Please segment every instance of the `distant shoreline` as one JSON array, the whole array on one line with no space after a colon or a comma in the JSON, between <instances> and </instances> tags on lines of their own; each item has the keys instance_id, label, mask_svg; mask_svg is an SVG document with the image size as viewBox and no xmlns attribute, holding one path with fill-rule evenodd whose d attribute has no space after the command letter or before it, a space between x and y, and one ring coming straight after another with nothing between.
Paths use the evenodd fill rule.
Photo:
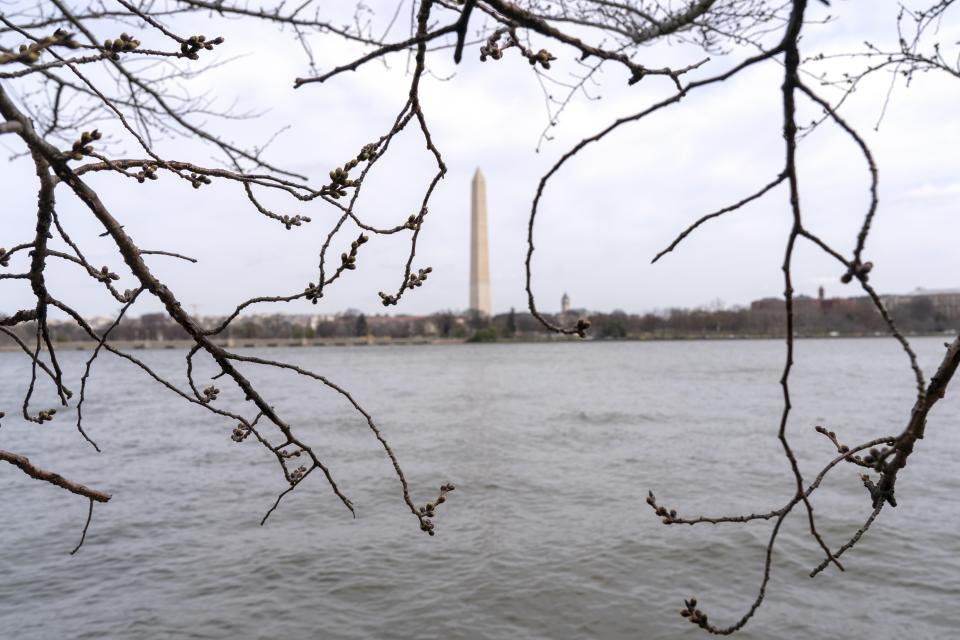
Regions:
<instances>
[{"instance_id":1,"label":"distant shoreline","mask_svg":"<svg viewBox=\"0 0 960 640\"><path fill-rule=\"evenodd\" d=\"M433 338L417 337L398 339L371 337L366 338L294 339L233 339L213 340L218 346L230 349L257 348L314 348L356 346L413 346L491 344L523 344L580 343L644 342L760 340L783 340L783 336L755 335L729 335L650 336L619 338L589 338L585 340L576 337L550 336L539 338L522 338L472 342L465 338ZM108 342L113 347L122 351L143 350L187 350L196 345L193 340L119 340ZM795 339L889 338L888 334L863 333L830 335L819 334L797 335ZM55 343L56 349L62 351L91 351L98 344L93 341L67 341ZM0 352L23 352L19 346L11 342L0 343ZM921 337L953 337L954 333L938 333L907 334L908 338Z\"/></svg>"}]
</instances>

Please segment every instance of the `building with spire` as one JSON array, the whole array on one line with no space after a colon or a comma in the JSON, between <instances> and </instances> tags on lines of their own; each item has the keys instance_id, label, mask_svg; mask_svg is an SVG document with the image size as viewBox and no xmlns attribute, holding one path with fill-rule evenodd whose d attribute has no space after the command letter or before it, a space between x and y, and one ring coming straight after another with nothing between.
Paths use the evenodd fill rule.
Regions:
<instances>
[{"instance_id":1,"label":"building with spire","mask_svg":"<svg viewBox=\"0 0 960 640\"><path fill-rule=\"evenodd\" d=\"M492 314L490 291L489 262L487 224L486 186L484 177L479 168L475 172L472 182L471 203L470 277L469 310L477 312L483 316L488 317Z\"/></svg>"}]
</instances>

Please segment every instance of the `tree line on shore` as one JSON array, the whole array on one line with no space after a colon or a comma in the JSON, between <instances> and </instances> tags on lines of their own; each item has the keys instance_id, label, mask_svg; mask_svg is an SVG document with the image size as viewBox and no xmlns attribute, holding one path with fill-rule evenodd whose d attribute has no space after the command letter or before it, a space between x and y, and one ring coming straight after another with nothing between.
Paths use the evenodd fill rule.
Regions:
<instances>
[{"instance_id":1,"label":"tree line on shore","mask_svg":"<svg viewBox=\"0 0 960 640\"><path fill-rule=\"evenodd\" d=\"M288 340L341 339L363 337L382 339L445 339L477 341L516 340L535 340L545 337L541 326L529 313L512 310L487 318L474 313L445 311L422 316L381 314L369 315L353 310L329 316L309 315L261 314L239 319L232 324L225 338L237 340L275 339ZM590 319L591 327L587 335L595 339L674 339L708 337L782 337L784 329L784 309L781 299L770 298L753 302L749 307L675 308L663 311L645 313L569 311L556 315L558 319ZM801 297L795 301L795 326L797 334L805 336L869 335L886 331L884 322L867 297L825 299ZM904 332L915 334L932 334L956 331L960 326L960 295L916 295L889 300L893 319ZM109 333L113 340L144 341L182 340L188 338L182 328L161 312L126 318ZM77 323L50 321L52 338L59 342L85 341L87 337ZM18 324L12 330L28 344L36 329L30 324ZM223 318L211 316L201 319L205 325L216 326Z\"/></svg>"}]
</instances>

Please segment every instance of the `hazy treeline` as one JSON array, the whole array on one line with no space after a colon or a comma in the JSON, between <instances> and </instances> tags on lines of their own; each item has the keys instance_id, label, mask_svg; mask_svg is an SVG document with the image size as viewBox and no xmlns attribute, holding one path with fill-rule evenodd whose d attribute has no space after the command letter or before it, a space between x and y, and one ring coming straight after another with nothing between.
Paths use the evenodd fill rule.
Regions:
<instances>
[{"instance_id":1,"label":"hazy treeline","mask_svg":"<svg viewBox=\"0 0 960 640\"><path fill-rule=\"evenodd\" d=\"M591 333L598 338L674 338L710 336L778 337L784 335L785 313L783 300L771 298L754 302L750 307L737 307L725 309L672 309L664 313L630 314L617 311L606 314L591 314ZM796 333L801 336L866 335L885 332L887 327L868 297L821 299L800 297L794 303ZM907 333L924 334L956 331L960 326L960 306L953 296L908 296L887 299L891 314L898 326Z\"/></svg>"},{"instance_id":2,"label":"hazy treeline","mask_svg":"<svg viewBox=\"0 0 960 640\"><path fill-rule=\"evenodd\" d=\"M349 311L331 316L301 315L257 315L235 321L225 337L235 339L274 339L301 340L365 337L400 339L412 338L477 340L534 339L544 337L541 327L529 313L512 311L485 318L470 313L442 312L424 316L384 315L366 315L357 311ZM616 311L604 313L575 310L553 316L559 320L584 317L591 320L590 336L597 339L656 339L733 336L752 337L775 337L783 335L784 309L781 299L770 298L753 302L749 307L677 309L638 314ZM867 335L886 330L883 321L867 297L822 299L800 297L795 302L797 334L806 336L835 335ZM893 318L902 330L909 333L939 333L960 330L960 294L918 295L886 298ZM164 314L156 313L126 318L110 334L114 340L154 341L188 339L187 333ZM50 328L55 341L82 341L88 339L76 323L51 321ZM22 323L13 329L28 345L36 328ZM223 318L209 317L201 319L205 325L216 326Z\"/></svg>"}]
</instances>

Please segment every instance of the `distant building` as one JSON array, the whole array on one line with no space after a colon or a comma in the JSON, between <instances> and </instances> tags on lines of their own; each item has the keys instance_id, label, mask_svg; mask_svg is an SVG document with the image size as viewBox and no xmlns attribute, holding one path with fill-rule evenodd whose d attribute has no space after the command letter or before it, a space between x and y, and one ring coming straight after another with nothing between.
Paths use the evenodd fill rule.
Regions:
<instances>
[{"instance_id":1,"label":"distant building","mask_svg":"<svg viewBox=\"0 0 960 640\"><path fill-rule=\"evenodd\" d=\"M488 247L487 226L486 188L484 176L477 168L472 182L471 203L470 275L469 310L477 312L484 317L490 317L492 313L490 294L489 259Z\"/></svg>"},{"instance_id":2,"label":"distant building","mask_svg":"<svg viewBox=\"0 0 960 640\"><path fill-rule=\"evenodd\" d=\"M564 293L561 299L561 313L565 314L570 311L570 299L567 293Z\"/></svg>"},{"instance_id":3,"label":"distant building","mask_svg":"<svg viewBox=\"0 0 960 640\"><path fill-rule=\"evenodd\" d=\"M917 287L912 293L893 295L887 295L882 297L883 302L889 310L908 305L915 305L922 302L925 304L929 303L931 309L944 315L953 316L960 314L960 289L926 289Z\"/></svg>"},{"instance_id":4,"label":"distant building","mask_svg":"<svg viewBox=\"0 0 960 640\"><path fill-rule=\"evenodd\" d=\"M316 314L309 317L309 329L316 331L322 323L327 322L333 321L335 318L335 316L331 314Z\"/></svg>"},{"instance_id":5,"label":"distant building","mask_svg":"<svg viewBox=\"0 0 960 640\"><path fill-rule=\"evenodd\" d=\"M752 301L750 304L751 311L758 311L781 310L784 306L784 298L779 298L768 297Z\"/></svg>"}]
</instances>

